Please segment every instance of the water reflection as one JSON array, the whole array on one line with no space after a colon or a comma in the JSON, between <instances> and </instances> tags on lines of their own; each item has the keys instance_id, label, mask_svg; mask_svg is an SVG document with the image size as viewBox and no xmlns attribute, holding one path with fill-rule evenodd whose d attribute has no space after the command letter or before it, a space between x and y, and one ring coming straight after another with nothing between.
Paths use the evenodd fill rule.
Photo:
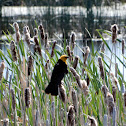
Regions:
<instances>
[{"instance_id":1,"label":"water reflection","mask_svg":"<svg viewBox=\"0 0 126 126\"><path fill-rule=\"evenodd\" d=\"M54 33L59 35L63 37L65 36L68 40L71 31L75 31L77 33L81 33L83 34L83 38L89 38L89 35L85 28L88 30L92 37L99 37L95 29L104 29L109 30L111 24L117 23L119 27L125 26L126 20L125 21L126 13L124 13L124 9L126 8L126 4L119 6L121 7L116 9L113 7L102 7L100 6L92 7L92 4L89 2L87 2L86 8L78 6L76 7L50 7L52 6L46 7L19 7L2 7L2 16L0 19L0 24L1 29L7 33L7 29L8 30L12 33L13 33L13 31L9 24L11 24L16 21L18 22L20 27L21 32L24 25L28 25L30 27L31 31L31 36L33 36L33 28L36 27L35 20L38 24L42 23L44 27L46 32L48 32L50 37L54 37ZM1 30L0 37L3 34Z\"/></svg>"}]
</instances>

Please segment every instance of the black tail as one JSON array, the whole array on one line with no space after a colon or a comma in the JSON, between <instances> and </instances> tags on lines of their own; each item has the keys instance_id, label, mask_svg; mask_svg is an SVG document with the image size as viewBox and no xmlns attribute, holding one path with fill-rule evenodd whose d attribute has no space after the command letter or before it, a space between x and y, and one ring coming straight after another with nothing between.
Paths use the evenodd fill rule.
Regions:
<instances>
[{"instance_id":1,"label":"black tail","mask_svg":"<svg viewBox=\"0 0 126 126\"><path fill-rule=\"evenodd\" d=\"M50 94L56 96L58 95L58 85L54 84L52 84L51 81L47 87L46 86L45 92L46 94Z\"/></svg>"}]
</instances>

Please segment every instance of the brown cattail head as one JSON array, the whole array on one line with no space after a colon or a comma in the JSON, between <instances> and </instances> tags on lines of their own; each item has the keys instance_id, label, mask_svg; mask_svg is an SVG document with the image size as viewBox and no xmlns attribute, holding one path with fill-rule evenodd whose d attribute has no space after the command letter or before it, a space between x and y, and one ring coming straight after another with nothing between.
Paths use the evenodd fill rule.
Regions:
<instances>
[{"instance_id":1,"label":"brown cattail head","mask_svg":"<svg viewBox=\"0 0 126 126\"><path fill-rule=\"evenodd\" d=\"M47 48L48 44L48 34L46 32L45 37L45 48Z\"/></svg>"},{"instance_id":2,"label":"brown cattail head","mask_svg":"<svg viewBox=\"0 0 126 126\"><path fill-rule=\"evenodd\" d=\"M38 34L38 29L36 28L34 28L34 36L37 36Z\"/></svg>"},{"instance_id":3,"label":"brown cattail head","mask_svg":"<svg viewBox=\"0 0 126 126\"><path fill-rule=\"evenodd\" d=\"M125 44L125 40L123 38L122 43L122 54L124 54Z\"/></svg>"},{"instance_id":4,"label":"brown cattail head","mask_svg":"<svg viewBox=\"0 0 126 126\"><path fill-rule=\"evenodd\" d=\"M3 126L9 126L9 120L10 119L6 118L0 121L3 123Z\"/></svg>"},{"instance_id":5,"label":"brown cattail head","mask_svg":"<svg viewBox=\"0 0 126 126\"><path fill-rule=\"evenodd\" d=\"M19 31L19 26L17 22L14 22L13 25L15 32Z\"/></svg>"},{"instance_id":6,"label":"brown cattail head","mask_svg":"<svg viewBox=\"0 0 126 126\"><path fill-rule=\"evenodd\" d=\"M30 88L26 88L25 91L25 104L27 108L30 106L31 98Z\"/></svg>"},{"instance_id":7,"label":"brown cattail head","mask_svg":"<svg viewBox=\"0 0 126 126\"><path fill-rule=\"evenodd\" d=\"M40 56L42 56L41 52L41 48L40 48L38 40L36 36L34 36L35 47L34 48L34 52L39 53Z\"/></svg>"},{"instance_id":8,"label":"brown cattail head","mask_svg":"<svg viewBox=\"0 0 126 126\"><path fill-rule=\"evenodd\" d=\"M115 85L112 85L112 93L114 100L115 103L116 101L116 93L117 89Z\"/></svg>"},{"instance_id":9,"label":"brown cattail head","mask_svg":"<svg viewBox=\"0 0 126 126\"><path fill-rule=\"evenodd\" d=\"M30 27L26 26L24 27L23 28L24 39L27 43L29 47L30 45L30 35L29 28Z\"/></svg>"},{"instance_id":10,"label":"brown cattail head","mask_svg":"<svg viewBox=\"0 0 126 126\"><path fill-rule=\"evenodd\" d=\"M95 118L90 116L88 116L88 118L91 122L91 125L89 126L98 126L98 124Z\"/></svg>"},{"instance_id":11,"label":"brown cattail head","mask_svg":"<svg viewBox=\"0 0 126 126\"><path fill-rule=\"evenodd\" d=\"M59 97L65 104L66 102L66 91L63 85L63 82L61 82L61 85L59 87Z\"/></svg>"},{"instance_id":12,"label":"brown cattail head","mask_svg":"<svg viewBox=\"0 0 126 126\"><path fill-rule=\"evenodd\" d=\"M42 24L40 24L39 27L40 35L42 40L44 40L45 36L44 29Z\"/></svg>"},{"instance_id":13,"label":"brown cattail head","mask_svg":"<svg viewBox=\"0 0 126 126\"><path fill-rule=\"evenodd\" d=\"M104 80L104 69L102 59L101 57L98 57L98 61L100 70L100 75L103 80Z\"/></svg>"},{"instance_id":14,"label":"brown cattail head","mask_svg":"<svg viewBox=\"0 0 126 126\"><path fill-rule=\"evenodd\" d=\"M117 78L116 78L112 72L110 74L112 80L112 84L117 86L117 87L120 92L121 88L120 85Z\"/></svg>"},{"instance_id":15,"label":"brown cattail head","mask_svg":"<svg viewBox=\"0 0 126 126\"><path fill-rule=\"evenodd\" d=\"M108 97L107 96L107 92L109 92L109 90L107 86L105 85L103 85L102 88L101 88L104 95L104 98Z\"/></svg>"},{"instance_id":16,"label":"brown cattail head","mask_svg":"<svg viewBox=\"0 0 126 126\"><path fill-rule=\"evenodd\" d=\"M14 22L13 25L14 28L16 33L16 42L19 43L20 37L19 26L17 22Z\"/></svg>"},{"instance_id":17,"label":"brown cattail head","mask_svg":"<svg viewBox=\"0 0 126 126\"><path fill-rule=\"evenodd\" d=\"M125 90L124 97L124 104L126 108L126 92Z\"/></svg>"},{"instance_id":18,"label":"brown cattail head","mask_svg":"<svg viewBox=\"0 0 126 126\"><path fill-rule=\"evenodd\" d=\"M28 57L28 76L29 76L32 70L33 64L33 59L31 55Z\"/></svg>"},{"instance_id":19,"label":"brown cattail head","mask_svg":"<svg viewBox=\"0 0 126 126\"><path fill-rule=\"evenodd\" d=\"M70 46L65 47L67 48L67 53L70 58L71 55Z\"/></svg>"},{"instance_id":20,"label":"brown cattail head","mask_svg":"<svg viewBox=\"0 0 126 126\"><path fill-rule=\"evenodd\" d=\"M86 78L87 86L89 86L90 82L90 80L88 74L86 74Z\"/></svg>"},{"instance_id":21,"label":"brown cattail head","mask_svg":"<svg viewBox=\"0 0 126 126\"><path fill-rule=\"evenodd\" d=\"M89 53L90 53L90 49L89 46L87 46L83 49L84 51L83 55L84 57L84 64L86 67L86 63Z\"/></svg>"},{"instance_id":22,"label":"brown cattail head","mask_svg":"<svg viewBox=\"0 0 126 126\"><path fill-rule=\"evenodd\" d=\"M0 82L2 78L3 77L3 73L5 66L5 62L3 61L1 62L0 71Z\"/></svg>"},{"instance_id":23,"label":"brown cattail head","mask_svg":"<svg viewBox=\"0 0 126 126\"><path fill-rule=\"evenodd\" d=\"M72 89L72 99L75 112L76 116L78 115L78 105L77 94L75 90L76 89Z\"/></svg>"},{"instance_id":24,"label":"brown cattail head","mask_svg":"<svg viewBox=\"0 0 126 126\"><path fill-rule=\"evenodd\" d=\"M78 63L79 57L80 56L75 56L75 58L73 64L73 68L76 69Z\"/></svg>"},{"instance_id":25,"label":"brown cattail head","mask_svg":"<svg viewBox=\"0 0 126 126\"><path fill-rule=\"evenodd\" d=\"M17 61L17 54L15 45L14 41L11 41L10 46L12 57L13 61Z\"/></svg>"},{"instance_id":26,"label":"brown cattail head","mask_svg":"<svg viewBox=\"0 0 126 126\"><path fill-rule=\"evenodd\" d=\"M76 70L72 67L70 67L70 70L74 76L77 82L79 87L82 88L82 86L80 80L81 80L79 75Z\"/></svg>"},{"instance_id":27,"label":"brown cattail head","mask_svg":"<svg viewBox=\"0 0 126 126\"><path fill-rule=\"evenodd\" d=\"M81 88L85 96L88 95L89 90L88 89L87 82L84 80L80 80L81 86Z\"/></svg>"},{"instance_id":28,"label":"brown cattail head","mask_svg":"<svg viewBox=\"0 0 126 126\"><path fill-rule=\"evenodd\" d=\"M75 119L74 110L74 106L72 105L69 106L68 115L68 125L70 126L74 126L75 124Z\"/></svg>"},{"instance_id":29,"label":"brown cattail head","mask_svg":"<svg viewBox=\"0 0 126 126\"><path fill-rule=\"evenodd\" d=\"M55 41L53 44L51 54L51 59L54 55L54 49L56 45L57 42Z\"/></svg>"},{"instance_id":30,"label":"brown cattail head","mask_svg":"<svg viewBox=\"0 0 126 126\"><path fill-rule=\"evenodd\" d=\"M49 60L47 60L45 66L46 71L47 70L49 66Z\"/></svg>"},{"instance_id":31,"label":"brown cattail head","mask_svg":"<svg viewBox=\"0 0 126 126\"><path fill-rule=\"evenodd\" d=\"M110 115L112 116L113 113L114 101L113 95L109 92L107 92L107 98L106 96L107 100L107 103L109 110Z\"/></svg>"},{"instance_id":32,"label":"brown cattail head","mask_svg":"<svg viewBox=\"0 0 126 126\"><path fill-rule=\"evenodd\" d=\"M16 106L15 94L14 89L11 89L12 101L12 107L14 111Z\"/></svg>"},{"instance_id":33,"label":"brown cattail head","mask_svg":"<svg viewBox=\"0 0 126 126\"><path fill-rule=\"evenodd\" d=\"M115 24L111 26L112 36L112 43L116 43L117 36L118 30L118 26Z\"/></svg>"},{"instance_id":34,"label":"brown cattail head","mask_svg":"<svg viewBox=\"0 0 126 126\"><path fill-rule=\"evenodd\" d=\"M73 32L70 37L71 43L71 49L73 50L75 46L75 42L76 36L74 32Z\"/></svg>"}]
</instances>

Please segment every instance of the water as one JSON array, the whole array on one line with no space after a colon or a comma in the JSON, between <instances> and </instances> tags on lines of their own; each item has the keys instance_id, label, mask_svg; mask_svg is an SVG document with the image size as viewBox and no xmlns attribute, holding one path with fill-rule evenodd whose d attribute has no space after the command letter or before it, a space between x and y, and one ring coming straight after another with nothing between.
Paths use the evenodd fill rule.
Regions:
<instances>
[{"instance_id":1,"label":"water","mask_svg":"<svg viewBox=\"0 0 126 126\"><path fill-rule=\"evenodd\" d=\"M119 33L118 38L122 40L123 38L126 39L125 35L126 31L123 26L126 26L126 14L125 12L126 8L126 4L117 4L117 6L111 6L97 7L93 7L87 10L87 8L81 7L80 6L74 7L48 7L44 6L40 7L36 6L28 7L2 7L2 16L0 19L0 28L1 26L0 36L1 38L6 39L6 38L3 34L2 30L8 33L7 30L8 30L13 34L14 32L10 25L11 24L13 24L13 22L18 22L20 29L21 35L23 32L23 27L27 24L30 28L31 33L31 37L33 37L33 29L38 26L36 26L36 22L39 26L39 24L43 24L45 31L49 34L49 38L52 38L58 40L58 36L62 39L63 35L65 35L65 37L69 42L69 37L72 31L76 33L78 46L82 47L86 45L83 41L84 40L89 37L89 35L85 28L89 31L94 40L94 45L95 51L100 49L101 41L96 41L99 36L95 29L101 29L110 30L111 25L115 23L118 24L119 29ZM116 53L118 57L122 60L123 60L123 58L120 52L121 48L121 43L120 45L117 41L116 48ZM111 49L112 47L111 38L107 35L103 35L107 42L110 47ZM76 47L74 51L75 55L79 55L81 60L82 58L82 52ZM0 44L0 49L3 50L5 55L7 54L6 47L6 46L2 44ZM106 48L105 54L106 54L110 59L111 55L108 49ZM123 68L121 63L117 60L118 65L121 72ZM91 49L91 43L89 42L87 44ZM108 63L110 62L106 56L105 59ZM113 54L112 62L114 63L114 55ZM114 65L113 63L112 68L113 69L114 69ZM7 46L8 49L10 47L8 46Z\"/></svg>"}]
</instances>

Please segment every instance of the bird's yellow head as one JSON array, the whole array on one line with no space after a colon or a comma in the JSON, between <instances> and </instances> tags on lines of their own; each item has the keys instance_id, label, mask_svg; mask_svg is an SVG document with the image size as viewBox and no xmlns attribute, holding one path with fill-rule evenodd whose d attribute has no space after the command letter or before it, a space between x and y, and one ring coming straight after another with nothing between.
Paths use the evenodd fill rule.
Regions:
<instances>
[{"instance_id":1,"label":"bird's yellow head","mask_svg":"<svg viewBox=\"0 0 126 126\"><path fill-rule=\"evenodd\" d=\"M66 65L67 63L66 61L68 57L67 55L63 55L59 58L64 62L65 62Z\"/></svg>"}]
</instances>

